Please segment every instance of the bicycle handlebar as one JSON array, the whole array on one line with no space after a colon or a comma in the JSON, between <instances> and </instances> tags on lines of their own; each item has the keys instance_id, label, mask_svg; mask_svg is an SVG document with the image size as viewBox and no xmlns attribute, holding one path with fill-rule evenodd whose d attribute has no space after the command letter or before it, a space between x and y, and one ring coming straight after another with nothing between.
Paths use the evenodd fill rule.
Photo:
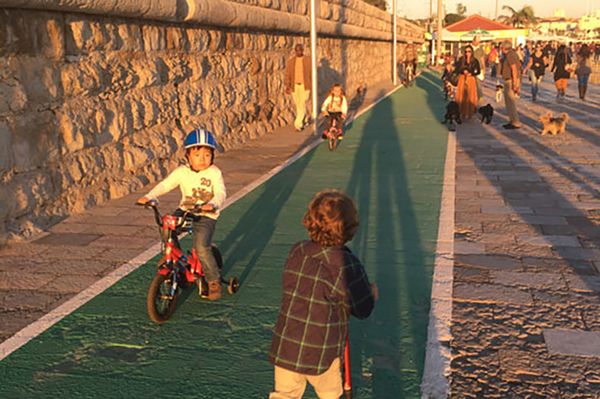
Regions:
<instances>
[{"instance_id":1,"label":"bicycle handlebar","mask_svg":"<svg viewBox=\"0 0 600 399\"><path fill-rule=\"evenodd\" d=\"M163 218L158 208L158 201L153 199L145 203L136 202L135 205L142 206L146 208L151 208L153 211L155 216L155 220L158 226L162 227L163 223L162 220ZM181 223L178 224L178 227L184 224L185 221L199 215L198 214L201 212L201 207L207 203L205 202L199 204L195 204L192 209L182 211L184 212L181 216Z\"/></svg>"},{"instance_id":2,"label":"bicycle handlebar","mask_svg":"<svg viewBox=\"0 0 600 399\"><path fill-rule=\"evenodd\" d=\"M135 205L142 206L146 208L150 208L154 211L155 220L158 226L162 226L162 216L158 208L158 201L154 200L150 200L149 202L143 203L136 202Z\"/></svg>"}]
</instances>

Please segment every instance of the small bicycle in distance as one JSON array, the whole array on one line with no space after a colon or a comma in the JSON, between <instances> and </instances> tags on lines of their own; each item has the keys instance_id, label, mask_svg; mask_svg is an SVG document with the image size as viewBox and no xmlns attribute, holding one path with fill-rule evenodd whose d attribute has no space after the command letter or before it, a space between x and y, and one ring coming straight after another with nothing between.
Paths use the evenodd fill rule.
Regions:
<instances>
[{"instance_id":1,"label":"small bicycle in distance","mask_svg":"<svg viewBox=\"0 0 600 399\"><path fill-rule=\"evenodd\" d=\"M328 147L330 151L334 151L337 147L338 143L343 137L343 122L338 123L336 118L332 117L330 124L324 131L322 137L328 140Z\"/></svg>"},{"instance_id":2,"label":"small bicycle in distance","mask_svg":"<svg viewBox=\"0 0 600 399\"><path fill-rule=\"evenodd\" d=\"M161 237L163 241L163 255L158 262L157 273L150 284L147 295L147 311L151 320L160 324L168 320L175 311L178 298L183 287L197 283L201 297L206 297L208 293L208 285L204 275L202 265L194 249L185 255L179 244L178 235L182 232L191 229L191 223L201 205L197 205L193 210L162 216L158 208L158 201L152 200L144 204L139 203L135 204L153 209L156 222L160 229ZM239 289L239 283L237 277L232 277L227 281L221 277L221 283L226 284L229 294L234 294ZM221 270L223 263L222 257L217 247L213 243L212 251L218 266Z\"/></svg>"}]
</instances>

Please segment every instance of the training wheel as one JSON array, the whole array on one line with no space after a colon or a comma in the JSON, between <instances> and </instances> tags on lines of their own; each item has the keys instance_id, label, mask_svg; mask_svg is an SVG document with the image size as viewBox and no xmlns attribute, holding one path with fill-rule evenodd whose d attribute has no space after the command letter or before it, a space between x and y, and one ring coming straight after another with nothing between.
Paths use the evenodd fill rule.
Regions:
<instances>
[{"instance_id":1,"label":"training wheel","mask_svg":"<svg viewBox=\"0 0 600 399\"><path fill-rule=\"evenodd\" d=\"M239 283L237 278L235 277L231 277L229 280L227 290L228 288L228 293L231 295L235 293L236 293L239 288Z\"/></svg>"}]
</instances>

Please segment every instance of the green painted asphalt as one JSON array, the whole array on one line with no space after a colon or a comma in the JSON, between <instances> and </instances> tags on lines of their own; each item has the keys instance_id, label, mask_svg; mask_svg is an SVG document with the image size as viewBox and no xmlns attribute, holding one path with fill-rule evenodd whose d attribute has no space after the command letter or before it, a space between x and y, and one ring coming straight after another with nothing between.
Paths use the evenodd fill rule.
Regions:
<instances>
[{"instance_id":1,"label":"green painted asphalt","mask_svg":"<svg viewBox=\"0 0 600 399\"><path fill-rule=\"evenodd\" d=\"M180 398L265 398L272 387L273 370L266 358L279 305L282 268L290 246L307 235L300 221L311 197L322 188L334 187L343 189L357 201L361 219L359 231L349 246L363 260L370 278L379 285L380 298L371 317L364 321L352 320L350 333L355 398L387 398L418 397L424 359L432 276L447 137L447 131L439 122L444 108L438 78L425 72L411 88L398 90L352 124L338 150L332 153L322 144L223 212L218 224L215 239L225 258L224 274L239 276L241 291L215 303L199 299L194 289L185 291L174 317L164 325L155 325L148 319L145 308L146 291L155 271L155 259L126 277L5 359L0 364L0 398L131 398L135 397ZM310 388L305 397L315 397Z\"/></svg>"}]
</instances>

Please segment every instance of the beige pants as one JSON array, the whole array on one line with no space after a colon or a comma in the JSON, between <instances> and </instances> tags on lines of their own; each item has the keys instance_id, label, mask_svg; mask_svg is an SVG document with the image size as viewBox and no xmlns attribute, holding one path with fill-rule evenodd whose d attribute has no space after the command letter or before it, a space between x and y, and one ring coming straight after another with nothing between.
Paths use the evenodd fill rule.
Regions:
<instances>
[{"instance_id":1,"label":"beige pants","mask_svg":"<svg viewBox=\"0 0 600 399\"><path fill-rule=\"evenodd\" d=\"M296 115L294 125L296 129L302 129L304 124L307 113L307 101L310 94L310 90L305 90L304 85L302 84L295 84L293 94L292 92L294 102L296 106Z\"/></svg>"},{"instance_id":2,"label":"beige pants","mask_svg":"<svg viewBox=\"0 0 600 399\"><path fill-rule=\"evenodd\" d=\"M517 104L516 106L517 99L513 90L513 84L512 80L506 80L504 83L504 92L505 104L509 120L510 123L516 126L520 126L521 125L517 109Z\"/></svg>"},{"instance_id":3,"label":"beige pants","mask_svg":"<svg viewBox=\"0 0 600 399\"><path fill-rule=\"evenodd\" d=\"M328 370L319 375L307 375L294 372L275 366L275 390L270 394L269 399L300 399L304 393L307 381L312 385L317 395L321 399L338 399L343 394L340 364L340 358L336 358Z\"/></svg>"}]
</instances>

